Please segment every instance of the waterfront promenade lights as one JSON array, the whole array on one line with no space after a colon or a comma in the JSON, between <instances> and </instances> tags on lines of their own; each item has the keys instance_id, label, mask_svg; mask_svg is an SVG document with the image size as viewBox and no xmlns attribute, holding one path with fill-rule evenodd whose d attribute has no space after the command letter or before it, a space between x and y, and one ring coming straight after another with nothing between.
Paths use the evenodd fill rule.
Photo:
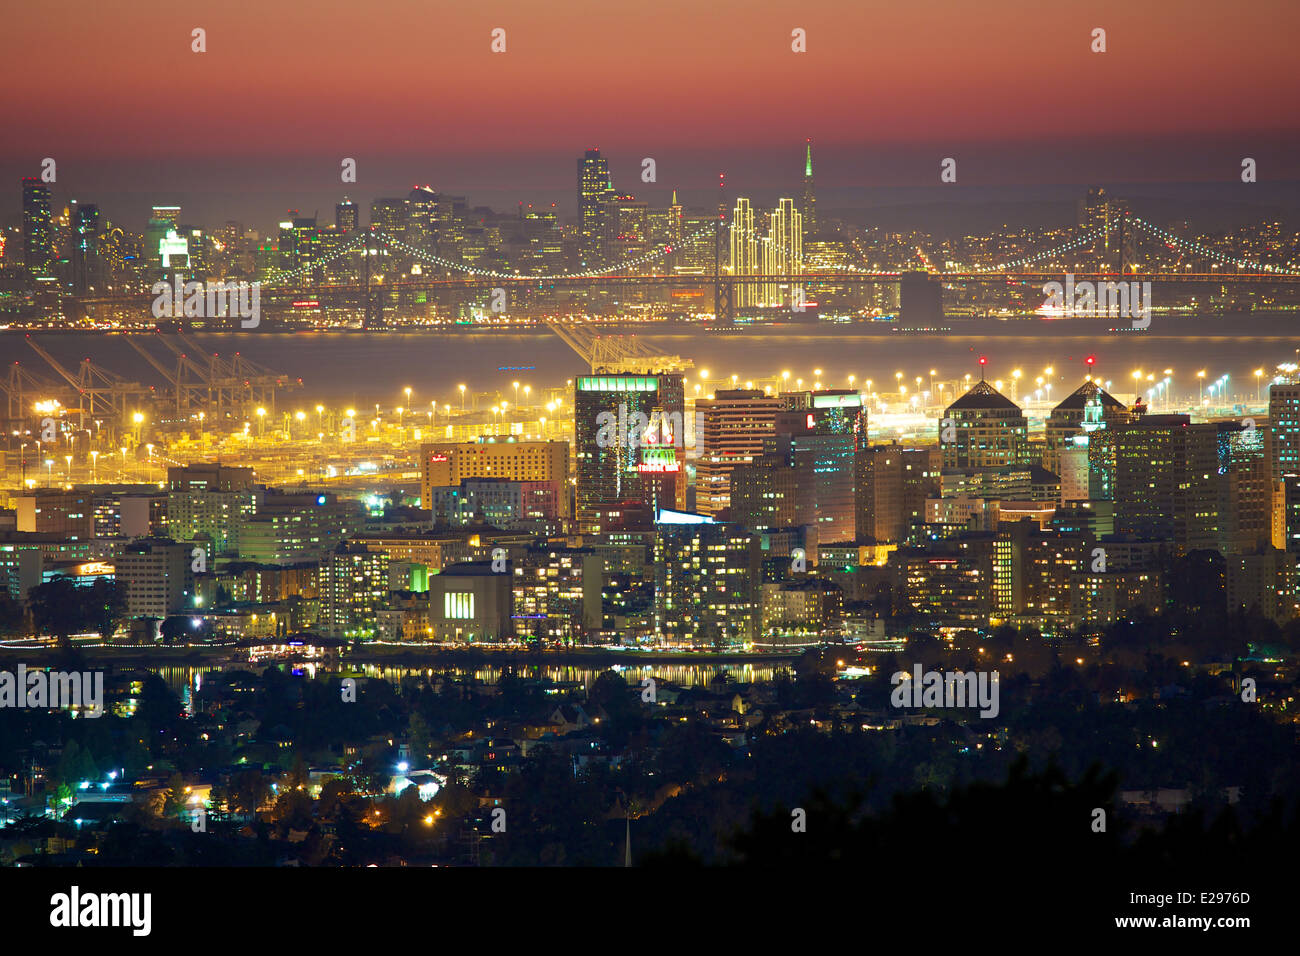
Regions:
<instances>
[{"instance_id":1,"label":"waterfront promenade lights","mask_svg":"<svg viewBox=\"0 0 1300 956\"><path fill-rule=\"evenodd\" d=\"M315 408L318 418L318 432L323 430L322 418L325 406L318 404Z\"/></svg>"},{"instance_id":2,"label":"waterfront promenade lights","mask_svg":"<svg viewBox=\"0 0 1300 956\"><path fill-rule=\"evenodd\" d=\"M523 390L526 404L529 399L531 394L531 385L525 385Z\"/></svg>"},{"instance_id":3,"label":"waterfront promenade lights","mask_svg":"<svg viewBox=\"0 0 1300 956\"><path fill-rule=\"evenodd\" d=\"M1261 400L1261 380L1265 370L1261 368L1255 370L1254 374L1256 378L1257 390L1257 405Z\"/></svg>"},{"instance_id":4,"label":"waterfront promenade lights","mask_svg":"<svg viewBox=\"0 0 1300 956\"><path fill-rule=\"evenodd\" d=\"M514 391L515 397L515 402L518 406L518 396L520 385L518 381L512 383Z\"/></svg>"},{"instance_id":5,"label":"waterfront promenade lights","mask_svg":"<svg viewBox=\"0 0 1300 956\"><path fill-rule=\"evenodd\" d=\"M466 385L461 383L458 387L462 400L462 412L465 412L465 407Z\"/></svg>"},{"instance_id":6,"label":"waterfront promenade lights","mask_svg":"<svg viewBox=\"0 0 1300 956\"><path fill-rule=\"evenodd\" d=\"M45 464L47 468L47 488L52 487L52 467L54 463L54 459L46 459Z\"/></svg>"},{"instance_id":7,"label":"waterfront promenade lights","mask_svg":"<svg viewBox=\"0 0 1300 956\"><path fill-rule=\"evenodd\" d=\"M412 393L412 388L408 386L403 389L406 399L406 403L409 408L410 405L410 401Z\"/></svg>"}]
</instances>

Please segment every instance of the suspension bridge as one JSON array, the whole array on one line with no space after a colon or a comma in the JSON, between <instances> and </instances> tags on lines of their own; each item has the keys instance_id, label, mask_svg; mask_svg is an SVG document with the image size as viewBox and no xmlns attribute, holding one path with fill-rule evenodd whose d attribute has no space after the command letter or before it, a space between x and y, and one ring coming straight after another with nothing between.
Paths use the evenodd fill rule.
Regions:
<instances>
[{"instance_id":1,"label":"suspension bridge","mask_svg":"<svg viewBox=\"0 0 1300 956\"><path fill-rule=\"evenodd\" d=\"M429 295L483 294L503 290L512 303L519 293L604 292L622 294L635 290L711 290L716 317L725 321L734 318L737 289L799 286L814 294L818 289L867 287L919 279L948 286L1007 283L1043 283L1071 273L1077 281L1143 280L1154 283L1290 286L1300 284L1300 267L1265 264L1234 256L1177 235L1130 213L1119 220L1111 235L1102 227L1082 231L1050 248L987 266L939 269L919 247L905 266L887 271L849 263L836 268L815 267L794 273L735 274L722 265L720 251L725 224L699 229L675 243L658 245L647 251L601 267L553 273L530 273L494 269L446 258L375 227L361 232L327 255L298 267L269 274L260 280L264 314L291 314L299 308L352 308L364 315L365 327L382 327L384 310ZM150 307L151 292L79 297L73 300L93 316L98 306ZM672 265L686 248L713 242L713 270L681 271ZM1162 265L1147 271L1139 266L1138 240L1149 243ZM1102 266L1094 244L1114 238L1112 261ZM394 261L420 265L420 274L390 267ZM344 264L349 275L337 277Z\"/></svg>"}]
</instances>

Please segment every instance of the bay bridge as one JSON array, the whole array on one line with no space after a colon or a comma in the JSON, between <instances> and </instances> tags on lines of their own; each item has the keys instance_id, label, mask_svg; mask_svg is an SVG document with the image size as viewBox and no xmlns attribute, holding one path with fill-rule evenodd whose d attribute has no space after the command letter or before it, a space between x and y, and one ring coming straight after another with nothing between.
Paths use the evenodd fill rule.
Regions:
<instances>
[{"instance_id":1,"label":"bay bridge","mask_svg":"<svg viewBox=\"0 0 1300 956\"><path fill-rule=\"evenodd\" d=\"M678 243L660 245L643 254L598 268L546 274L499 271L449 259L371 226L329 255L298 267L272 274L261 280L262 311L266 316L286 317L304 308L351 309L363 316L364 328L383 328L385 309L432 294L483 296L500 290L513 307L521 293L605 292L623 294L636 290L707 290L711 295L714 315L723 323L735 319L736 290L796 285L814 294L820 289L900 285L905 300L907 285L927 284L954 287L1001 284L1042 284L1070 271L1077 281L1143 280L1154 284L1280 287L1300 285L1300 269L1251 262L1189 241L1130 213L1119 222L1113 265L1079 272L1066 268L1070 256L1087 256L1090 243L1111 238L1102 227L1086 231L1047 250L986 267L943 270L934 267L923 250L916 249L915 267L887 271L847 265L832 269L814 268L794 273L735 275L722 265L720 252L725 225L721 223L686 236ZM663 267L684 246L714 242L714 270L687 272ZM1137 244L1139 237L1187 260L1160 271L1136 271ZM151 307L152 293L83 297L73 300L91 316L102 306ZM374 267L381 257L392 256L418 263L426 274L392 277ZM324 267L349 255L359 260L356 279L324 279Z\"/></svg>"}]
</instances>

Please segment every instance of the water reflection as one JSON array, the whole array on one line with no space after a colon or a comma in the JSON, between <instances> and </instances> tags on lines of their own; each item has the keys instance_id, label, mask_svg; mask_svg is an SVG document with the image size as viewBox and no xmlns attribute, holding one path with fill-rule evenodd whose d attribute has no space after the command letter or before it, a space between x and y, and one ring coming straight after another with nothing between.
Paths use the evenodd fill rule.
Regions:
<instances>
[{"instance_id":1,"label":"water reflection","mask_svg":"<svg viewBox=\"0 0 1300 956\"><path fill-rule=\"evenodd\" d=\"M656 681L688 688L710 684L722 672L738 683L768 682L789 665L780 663L730 663L700 664L646 663L633 665L582 666L566 665L522 664L514 666L515 673L522 678L547 680L561 687L589 689L593 681L608 669L620 673L630 685L639 686L643 677L653 677ZM167 666L147 668L152 672L158 674L176 694L200 690L205 674L242 670L260 673L268 666L278 666L304 678L315 679L333 674L386 680L396 686L405 678L413 677L431 680L448 672L458 679L470 678L476 683L494 685L507 668L497 665L421 667L399 666L374 663L352 664L334 667L311 663L280 664L263 663L252 665L217 664L194 666Z\"/></svg>"}]
</instances>

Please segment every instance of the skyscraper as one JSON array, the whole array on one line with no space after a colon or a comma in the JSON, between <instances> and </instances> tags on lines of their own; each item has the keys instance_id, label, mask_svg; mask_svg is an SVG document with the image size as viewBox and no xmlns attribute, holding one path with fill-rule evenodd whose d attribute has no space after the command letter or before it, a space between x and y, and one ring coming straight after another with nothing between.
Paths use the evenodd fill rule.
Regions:
<instances>
[{"instance_id":1,"label":"skyscraper","mask_svg":"<svg viewBox=\"0 0 1300 956\"><path fill-rule=\"evenodd\" d=\"M575 429L577 468L576 476L575 515L580 531L599 532L621 524L622 511L629 506L641 508L647 498L646 477L656 473L646 468L642 429L655 424L655 442L663 435L663 422L669 422L675 445L681 448L683 435L684 389L682 374L648 372L638 375L583 375L575 381Z\"/></svg>"},{"instance_id":2,"label":"skyscraper","mask_svg":"<svg viewBox=\"0 0 1300 956\"><path fill-rule=\"evenodd\" d=\"M103 265L100 247L100 237L101 229L99 207L91 204L78 205L74 199L71 217L72 243L71 258L73 286L75 294L83 295L92 288L100 285L103 281Z\"/></svg>"},{"instance_id":3,"label":"skyscraper","mask_svg":"<svg viewBox=\"0 0 1300 956\"><path fill-rule=\"evenodd\" d=\"M580 266L589 268L598 264L602 242L606 228L606 195L613 190L607 160L601 157L599 149L586 149L584 156L577 161L578 237Z\"/></svg>"},{"instance_id":4,"label":"skyscraper","mask_svg":"<svg viewBox=\"0 0 1300 956\"><path fill-rule=\"evenodd\" d=\"M1271 446L1272 479L1278 481L1288 474L1300 474L1300 382L1274 383L1269 387L1269 426Z\"/></svg>"},{"instance_id":5,"label":"skyscraper","mask_svg":"<svg viewBox=\"0 0 1300 956\"><path fill-rule=\"evenodd\" d=\"M37 177L24 177L23 182L23 212L24 266L34 275L48 275L53 254L51 212L49 187Z\"/></svg>"},{"instance_id":6,"label":"skyscraper","mask_svg":"<svg viewBox=\"0 0 1300 956\"><path fill-rule=\"evenodd\" d=\"M806 141L806 154L803 184L803 197L802 220L803 234L809 238L816 238L818 226L816 208L815 188L811 155L811 139Z\"/></svg>"},{"instance_id":7,"label":"skyscraper","mask_svg":"<svg viewBox=\"0 0 1300 956\"><path fill-rule=\"evenodd\" d=\"M349 233L356 230L359 222L357 205L346 197L341 203L336 204L336 229L341 233Z\"/></svg>"},{"instance_id":8,"label":"skyscraper","mask_svg":"<svg viewBox=\"0 0 1300 956\"><path fill-rule=\"evenodd\" d=\"M1220 430L1217 423L1192 424L1188 415L1147 415L1107 431L1114 439L1115 471L1114 475L1115 533L1144 540L1171 541L1180 552L1217 548L1221 481L1219 444Z\"/></svg>"},{"instance_id":9,"label":"skyscraper","mask_svg":"<svg viewBox=\"0 0 1300 956\"><path fill-rule=\"evenodd\" d=\"M1028 424L1022 410L986 381L982 380L947 408L944 419L939 423L944 469L976 469L1026 463L1028 450Z\"/></svg>"},{"instance_id":10,"label":"skyscraper","mask_svg":"<svg viewBox=\"0 0 1300 956\"><path fill-rule=\"evenodd\" d=\"M773 435L776 414L788 405L781 397L766 395L762 390L719 390L712 399L698 399L695 404L696 421L702 432L697 436L696 493L696 510L703 514L714 515L730 506L730 480L733 469L738 465L751 463L763 450L764 439Z\"/></svg>"},{"instance_id":11,"label":"skyscraper","mask_svg":"<svg viewBox=\"0 0 1300 956\"><path fill-rule=\"evenodd\" d=\"M733 276L752 276L760 274L759 245L755 230L753 209L749 199L738 198L732 212L732 221L730 229L730 268ZM758 304L762 291L758 284L736 284L733 295L733 307L746 307Z\"/></svg>"}]
</instances>

